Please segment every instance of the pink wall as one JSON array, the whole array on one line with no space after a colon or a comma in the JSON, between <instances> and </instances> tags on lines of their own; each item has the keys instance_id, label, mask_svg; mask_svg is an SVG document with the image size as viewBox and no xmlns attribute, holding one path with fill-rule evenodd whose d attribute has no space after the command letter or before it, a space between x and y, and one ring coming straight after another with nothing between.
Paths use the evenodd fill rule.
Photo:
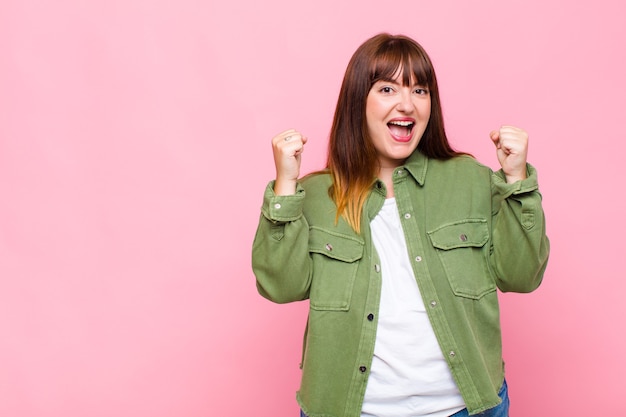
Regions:
<instances>
[{"instance_id":1,"label":"pink wall","mask_svg":"<svg viewBox=\"0 0 626 417\"><path fill-rule=\"evenodd\" d=\"M112 416L186 417L223 416L294 416L301 337L307 304L275 306L257 296L250 266L250 248L265 183L274 174L269 140L278 131L295 126L311 138L304 157L305 171L321 167L332 113L343 71L352 52L366 38L380 31L408 34L423 43L438 69L449 133L455 145L494 167L497 163L487 133L503 123L523 126L531 133L531 162L538 166L553 249L544 285L532 295L502 295L505 352L514 417L620 415L626 412L622 392L626 345L622 330L626 316L624 250L626 208L620 189L624 182L626 85L625 10L623 1L431 1L401 0L391 3L357 0L284 1L112 0L2 0L0 12L0 415L21 417Z\"/></svg>"}]
</instances>

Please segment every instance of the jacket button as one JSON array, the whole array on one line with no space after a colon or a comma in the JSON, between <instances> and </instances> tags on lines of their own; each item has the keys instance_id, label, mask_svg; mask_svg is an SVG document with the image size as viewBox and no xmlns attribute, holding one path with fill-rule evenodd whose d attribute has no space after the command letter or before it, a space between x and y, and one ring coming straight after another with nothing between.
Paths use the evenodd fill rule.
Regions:
<instances>
[{"instance_id":1,"label":"jacket button","mask_svg":"<svg viewBox=\"0 0 626 417\"><path fill-rule=\"evenodd\" d=\"M422 257L420 256L416 256L415 259L416 262L420 262L422 261Z\"/></svg>"},{"instance_id":2,"label":"jacket button","mask_svg":"<svg viewBox=\"0 0 626 417\"><path fill-rule=\"evenodd\" d=\"M281 208L281 204L280 203L276 203L274 206L275 209L279 209Z\"/></svg>"},{"instance_id":3,"label":"jacket button","mask_svg":"<svg viewBox=\"0 0 626 417\"><path fill-rule=\"evenodd\" d=\"M367 318L369 321L373 321L374 317L375 316L371 313L369 314L368 314Z\"/></svg>"},{"instance_id":4,"label":"jacket button","mask_svg":"<svg viewBox=\"0 0 626 417\"><path fill-rule=\"evenodd\" d=\"M374 268L376 272L380 272L381 268L379 264L375 264L374 267Z\"/></svg>"},{"instance_id":5,"label":"jacket button","mask_svg":"<svg viewBox=\"0 0 626 417\"><path fill-rule=\"evenodd\" d=\"M460 240L464 242L468 240L468 237L464 234L462 234L459 236Z\"/></svg>"},{"instance_id":6,"label":"jacket button","mask_svg":"<svg viewBox=\"0 0 626 417\"><path fill-rule=\"evenodd\" d=\"M325 246L325 249L329 251L332 251L333 249L332 245L329 243L328 242Z\"/></svg>"},{"instance_id":7,"label":"jacket button","mask_svg":"<svg viewBox=\"0 0 626 417\"><path fill-rule=\"evenodd\" d=\"M361 373L365 373L367 371L367 367L363 366L360 366L359 369Z\"/></svg>"},{"instance_id":8,"label":"jacket button","mask_svg":"<svg viewBox=\"0 0 626 417\"><path fill-rule=\"evenodd\" d=\"M404 216L404 218L408 220L409 219L411 218L411 214L409 213L405 213Z\"/></svg>"}]
</instances>

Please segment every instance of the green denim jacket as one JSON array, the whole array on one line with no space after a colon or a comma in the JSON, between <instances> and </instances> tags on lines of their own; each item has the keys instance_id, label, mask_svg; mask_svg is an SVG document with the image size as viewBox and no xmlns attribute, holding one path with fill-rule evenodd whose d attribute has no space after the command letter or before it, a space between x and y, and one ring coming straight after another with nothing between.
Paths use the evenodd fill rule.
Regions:
<instances>
[{"instance_id":1,"label":"green denim jacket","mask_svg":"<svg viewBox=\"0 0 626 417\"><path fill-rule=\"evenodd\" d=\"M539 287L547 263L549 248L535 169L528 164L528 179L507 185L502 171L495 173L467 155L445 161L430 159L417 151L393 173L394 191L415 276L436 337L471 415L496 406L500 402L498 391L504 380L497 288L502 291L529 292ZM327 193L332 179L325 172L304 177L293 196L275 196L271 182L265 192L261 215L252 250L252 263L259 293L267 299L280 303L309 299L309 316L304 340L301 385L296 397L304 412L311 417L359 417L374 351L381 286L381 271L379 258L372 243L369 224L381 208L386 197L385 185L379 180L373 187L365 206L362 230L359 235L341 218L335 222L336 206Z\"/></svg>"}]
</instances>

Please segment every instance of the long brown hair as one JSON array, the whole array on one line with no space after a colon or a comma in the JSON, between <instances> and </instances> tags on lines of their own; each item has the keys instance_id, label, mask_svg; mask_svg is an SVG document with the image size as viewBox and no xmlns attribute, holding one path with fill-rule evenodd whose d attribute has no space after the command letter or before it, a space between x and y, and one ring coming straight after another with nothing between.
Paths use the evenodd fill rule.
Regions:
<instances>
[{"instance_id":1,"label":"long brown hair","mask_svg":"<svg viewBox=\"0 0 626 417\"><path fill-rule=\"evenodd\" d=\"M394 79L399 71L404 85L409 85L413 79L428 88L431 101L431 113L427 127L418 145L418 150L430 158L447 159L459 155L450 145L445 132L437 82L432 62L423 48L415 41L405 36L382 33L371 38L362 44L354 53L347 67L339 95L329 139L327 167L333 179L333 185L329 192L337 207L337 220L342 215L356 232L360 232L362 210L379 169L377 153L368 134L366 115L366 100L371 88L377 81Z\"/></svg>"}]
</instances>

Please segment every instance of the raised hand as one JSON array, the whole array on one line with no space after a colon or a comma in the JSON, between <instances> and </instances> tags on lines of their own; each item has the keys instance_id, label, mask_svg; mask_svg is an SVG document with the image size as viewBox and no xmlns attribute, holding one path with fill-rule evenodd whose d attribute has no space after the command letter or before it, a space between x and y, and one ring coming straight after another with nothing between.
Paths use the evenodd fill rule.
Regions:
<instances>
[{"instance_id":1,"label":"raised hand","mask_svg":"<svg viewBox=\"0 0 626 417\"><path fill-rule=\"evenodd\" d=\"M289 129L275 136L272 140L273 153L276 170L276 179L274 187L274 191L276 195L290 195L295 193L297 180L300 174L301 157L307 138L294 129Z\"/></svg>"},{"instance_id":2,"label":"raised hand","mask_svg":"<svg viewBox=\"0 0 626 417\"><path fill-rule=\"evenodd\" d=\"M526 178L527 174L526 161L527 163L528 139L528 133L522 129L511 126L502 126L499 130L495 130L490 133L490 137L496 147L497 157L509 184Z\"/></svg>"}]
</instances>

